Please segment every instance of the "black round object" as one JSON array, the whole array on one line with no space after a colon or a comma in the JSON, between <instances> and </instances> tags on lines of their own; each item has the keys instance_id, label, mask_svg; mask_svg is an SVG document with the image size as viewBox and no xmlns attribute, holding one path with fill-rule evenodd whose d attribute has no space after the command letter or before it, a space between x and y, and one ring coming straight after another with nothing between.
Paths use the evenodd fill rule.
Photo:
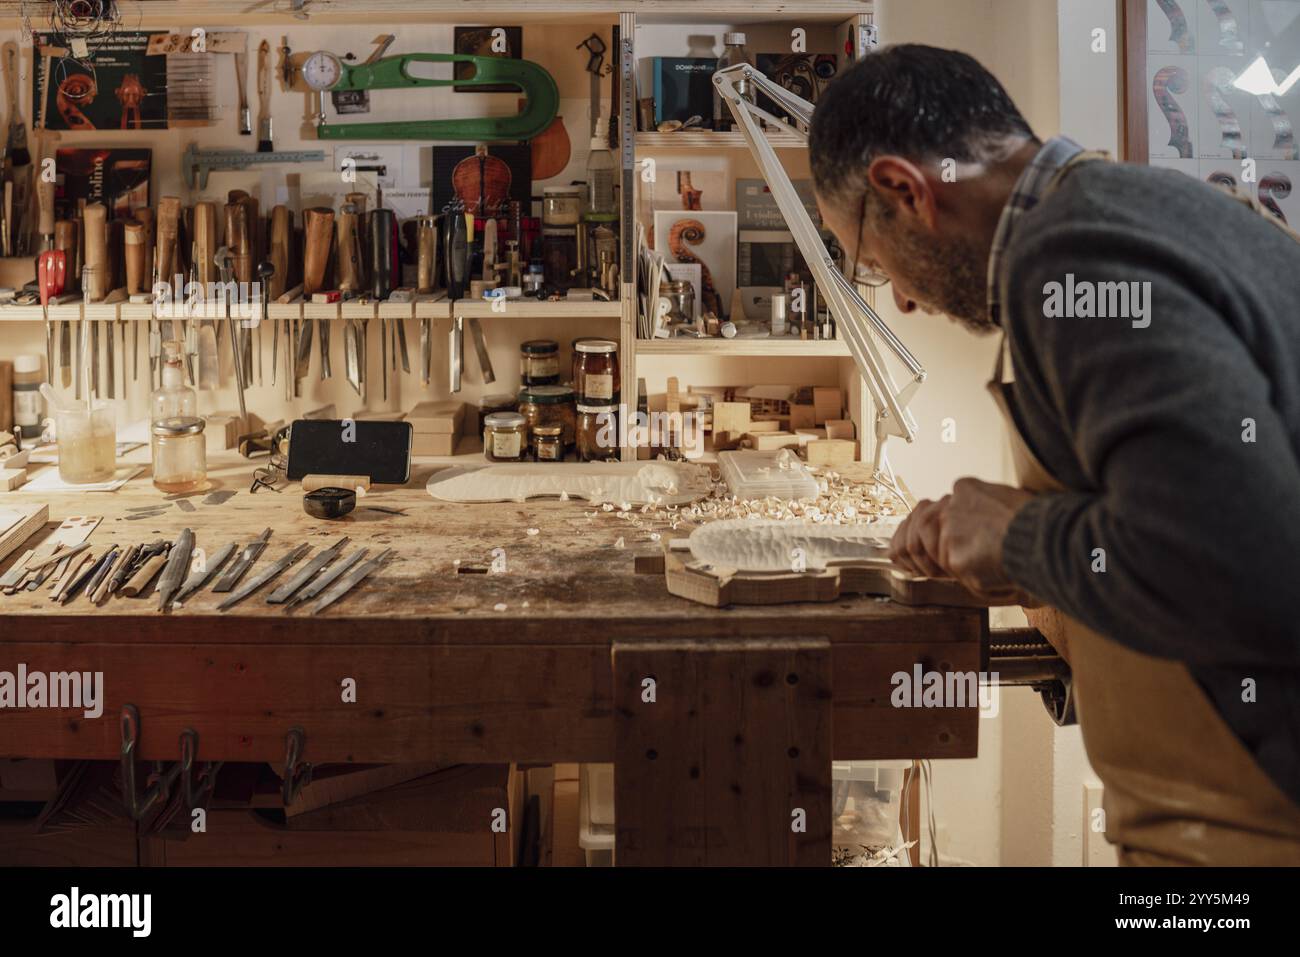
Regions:
<instances>
[{"instance_id":1,"label":"black round object","mask_svg":"<svg viewBox=\"0 0 1300 957\"><path fill-rule=\"evenodd\" d=\"M315 518L328 519L342 518L353 510L356 504L356 493L348 489L336 487L326 487L305 494L303 501L305 512Z\"/></svg>"}]
</instances>

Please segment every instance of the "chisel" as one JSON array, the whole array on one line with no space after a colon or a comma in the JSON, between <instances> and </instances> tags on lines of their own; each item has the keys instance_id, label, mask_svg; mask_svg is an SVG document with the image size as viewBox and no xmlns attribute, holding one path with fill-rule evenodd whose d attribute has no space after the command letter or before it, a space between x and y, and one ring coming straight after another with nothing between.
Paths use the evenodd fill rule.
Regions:
<instances>
[{"instance_id":1,"label":"chisel","mask_svg":"<svg viewBox=\"0 0 1300 957\"><path fill-rule=\"evenodd\" d=\"M298 561L311 549L311 544L303 543L256 575L217 605L218 610L224 611L236 604L282 573L286 569Z\"/></svg>"},{"instance_id":2,"label":"chisel","mask_svg":"<svg viewBox=\"0 0 1300 957\"><path fill-rule=\"evenodd\" d=\"M332 547L318 554L287 582L275 589L267 598L267 603L274 604L284 603L314 576L318 572L337 557L350 540L344 536Z\"/></svg>"},{"instance_id":3,"label":"chisel","mask_svg":"<svg viewBox=\"0 0 1300 957\"><path fill-rule=\"evenodd\" d=\"M376 557L359 566L345 575L332 586L307 610L309 614L314 615L323 610L345 595L354 587L387 562L393 553L393 549L386 549Z\"/></svg>"}]
</instances>

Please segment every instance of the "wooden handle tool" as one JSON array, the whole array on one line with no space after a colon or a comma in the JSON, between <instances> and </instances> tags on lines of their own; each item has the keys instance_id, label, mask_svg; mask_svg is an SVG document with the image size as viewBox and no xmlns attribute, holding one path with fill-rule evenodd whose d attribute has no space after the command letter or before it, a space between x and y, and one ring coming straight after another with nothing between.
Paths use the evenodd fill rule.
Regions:
<instances>
[{"instance_id":1,"label":"wooden handle tool","mask_svg":"<svg viewBox=\"0 0 1300 957\"><path fill-rule=\"evenodd\" d=\"M363 279L361 268L358 228L358 216L350 206L345 206L337 218L337 274L336 285L339 291L344 293L355 292L362 287Z\"/></svg>"},{"instance_id":2,"label":"wooden handle tool","mask_svg":"<svg viewBox=\"0 0 1300 957\"><path fill-rule=\"evenodd\" d=\"M135 208L132 212L135 219L144 227L145 243L145 253L144 276L146 282L151 282L154 275L155 249L155 227L154 212L152 208L145 206Z\"/></svg>"},{"instance_id":3,"label":"wooden handle tool","mask_svg":"<svg viewBox=\"0 0 1300 957\"><path fill-rule=\"evenodd\" d=\"M214 257L218 244L217 219L218 214L216 204L209 201L199 201L194 206L194 241L196 253L198 279L205 289L218 278Z\"/></svg>"},{"instance_id":4,"label":"wooden handle tool","mask_svg":"<svg viewBox=\"0 0 1300 957\"><path fill-rule=\"evenodd\" d=\"M137 222L123 224L123 232L126 284L126 290L128 295L142 292L145 279L145 254L147 239L145 226Z\"/></svg>"},{"instance_id":5,"label":"wooden handle tool","mask_svg":"<svg viewBox=\"0 0 1300 957\"><path fill-rule=\"evenodd\" d=\"M65 253L65 291L70 293L80 291L80 267L78 241L78 227L76 222L71 220L60 220L54 224L54 248Z\"/></svg>"},{"instance_id":6,"label":"wooden handle tool","mask_svg":"<svg viewBox=\"0 0 1300 957\"><path fill-rule=\"evenodd\" d=\"M287 206L277 205L271 213L269 260L276 270L269 280L269 295L272 300L278 300L289 286L288 280L290 264L290 253L294 229L292 212Z\"/></svg>"},{"instance_id":7,"label":"wooden handle tool","mask_svg":"<svg viewBox=\"0 0 1300 957\"><path fill-rule=\"evenodd\" d=\"M157 554L150 558L121 589L121 593L127 597L139 597L147 593L149 586L158 575L167 561L167 556L163 554Z\"/></svg>"},{"instance_id":8,"label":"wooden handle tool","mask_svg":"<svg viewBox=\"0 0 1300 957\"><path fill-rule=\"evenodd\" d=\"M253 258L249 249L250 239L250 230L248 218L249 207L242 201L225 206L225 244L230 250L234 275L237 282L246 283L252 280Z\"/></svg>"},{"instance_id":9,"label":"wooden handle tool","mask_svg":"<svg viewBox=\"0 0 1300 957\"><path fill-rule=\"evenodd\" d=\"M90 302L101 302L107 294L111 281L108 259L106 209L102 204L88 204L84 212L85 249L86 253L84 270L88 278L89 287L83 291Z\"/></svg>"},{"instance_id":10,"label":"wooden handle tool","mask_svg":"<svg viewBox=\"0 0 1300 957\"><path fill-rule=\"evenodd\" d=\"M324 288L333 232L334 212L327 208L312 208L304 213L303 289L305 298Z\"/></svg>"},{"instance_id":11,"label":"wooden handle tool","mask_svg":"<svg viewBox=\"0 0 1300 957\"><path fill-rule=\"evenodd\" d=\"M417 293L430 293L434 291L436 282L437 225L435 217L424 217L419 222L417 237Z\"/></svg>"},{"instance_id":12,"label":"wooden handle tool","mask_svg":"<svg viewBox=\"0 0 1300 957\"><path fill-rule=\"evenodd\" d=\"M177 265L176 253L181 207L179 197L162 197L158 208L156 232L156 256L155 263L158 276L161 281L171 284Z\"/></svg>"}]
</instances>

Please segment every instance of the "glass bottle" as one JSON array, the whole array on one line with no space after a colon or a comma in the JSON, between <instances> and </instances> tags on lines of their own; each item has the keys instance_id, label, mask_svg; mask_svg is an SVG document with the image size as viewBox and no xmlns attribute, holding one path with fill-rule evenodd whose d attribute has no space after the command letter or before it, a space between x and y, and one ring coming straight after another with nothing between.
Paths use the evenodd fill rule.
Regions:
<instances>
[{"instance_id":1,"label":"glass bottle","mask_svg":"<svg viewBox=\"0 0 1300 957\"><path fill-rule=\"evenodd\" d=\"M170 340L163 343L164 364L162 371L162 386L151 393L150 416L151 422L168 418L197 416L197 397L195 391L184 384L184 376L182 345L179 341Z\"/></svg>"},{"instance_id":2,"label":"glass bottle","mask_svg":"<svg viewBox=\"0 0 1300 957\"><path fill-rule=\"evenodd\" d=\"M718 71L744 63L754 66L754 62L744 47L746 36L741 32L729 32L724 34L724 51L717 61L716 70ZM735 127L735 120L728 105L722 98L715 87L713 91L713 127L715 131L732 131ZM754 103L755 91L751 83L741 83L737 85L738 92L750 103Z\"/></svg>"},{"instance_id":3,"label":"glass bottle","mask_svg":"<svg viewBox=\"0 0 1300 957\"><path fill-rule=\"evenodd\" d=\"M617 213L614 193L615 171L615 163L604 135L596 135L591 138L586 177L588 186L588 211L592 213L608 214ZM607 122L603 117L599 129L607 127Z\"/></svg>"}]
</instances>

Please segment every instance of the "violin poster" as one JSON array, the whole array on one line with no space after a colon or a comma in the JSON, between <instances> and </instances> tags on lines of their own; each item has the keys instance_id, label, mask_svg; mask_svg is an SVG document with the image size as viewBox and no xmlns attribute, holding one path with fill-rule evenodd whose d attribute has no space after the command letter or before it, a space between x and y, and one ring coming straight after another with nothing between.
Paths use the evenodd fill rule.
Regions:
<instances>
[{"instance_id":1,"label":"violin poster","mask_svg":"<svg viewBox=\"0 0 1300 957\"><path fill-rule=\"evenodd\" d=\"M146 55L150 34L124 32L114 34L95 44L87 58L78 59L68 50L51 46L55 41L51 34L35 34L36 70L32 71L32 101L35 106L34 125L53 130L118 130L162 129L167 127L167 56ZM61 51L55 55L41 56L43 48Z\"/></svg>"}]
</instances>

